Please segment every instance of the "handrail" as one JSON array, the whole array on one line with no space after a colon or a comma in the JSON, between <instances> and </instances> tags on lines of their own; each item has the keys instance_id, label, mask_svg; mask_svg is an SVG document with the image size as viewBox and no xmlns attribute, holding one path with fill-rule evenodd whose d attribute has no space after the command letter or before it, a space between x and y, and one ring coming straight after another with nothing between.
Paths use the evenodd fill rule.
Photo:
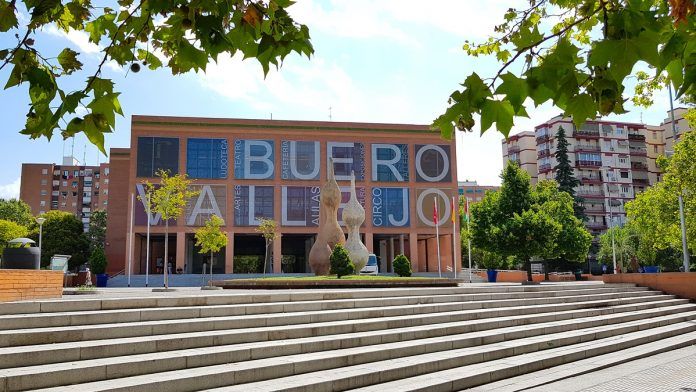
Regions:
<instances>
[{"instance_id":1,"label":"handrail","mask_svg":"<svg viewBox=\"0 0 696 392\"><path fill-rule=\"evenodd\" d=\"M121 270L114 274L109 276L110 280L111 279L120 275L125 274L126 269L122 269L124 270Z\"/></svg>"}]
</instances>

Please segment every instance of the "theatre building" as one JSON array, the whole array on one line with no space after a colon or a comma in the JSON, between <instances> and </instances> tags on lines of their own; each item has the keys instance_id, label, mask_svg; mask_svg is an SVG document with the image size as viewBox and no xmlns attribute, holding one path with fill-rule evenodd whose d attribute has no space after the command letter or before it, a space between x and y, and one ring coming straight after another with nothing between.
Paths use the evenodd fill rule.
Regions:
<instances>
[{"instance_id":1,"label":"theatre building","mask_svg":"<svg viewBox=\"0 0 696 392\"><path fill-rule=\"evenodd\" d=\"M208 256L199 254L193 233L214 214L224 219L229 244L217 255L213 265L215 273L253 273L264 256L265 242L256 229L261 218L274 219L278 225L278 236L272 246L272 272L297 273L309 272L308 255L318 230L320 189L326 181L329 159L333 158L336 179L343 192L343 202L348 202L351 172L355 174L358 199L365 209L366 218L360 234L368 249L379 257L381 271L392 271L392 259L400 253L407 254L417 272L438 272L438 252L434 206L437 202L440 260L440 271L451 272L454 254L459 254L459 237L453 236L452 197L457 195L456 154L454 143L442 139L426 125L386 124L133 116L131 130L131 148L112 148L110 158L110 199L108 207L107 252L110 273L126 270L130 259L133 274L144 274L148 263L151 274L161 271L163 265L165 233L164 221L155 213L150 216L150 259L145 258L148 218L143 204L146 181L157 183L155 173L160 169L187 174L198 194L189 201L181 218L169 224L169 262L181 273L199 273Z\"/></svg>"}]
</instances>

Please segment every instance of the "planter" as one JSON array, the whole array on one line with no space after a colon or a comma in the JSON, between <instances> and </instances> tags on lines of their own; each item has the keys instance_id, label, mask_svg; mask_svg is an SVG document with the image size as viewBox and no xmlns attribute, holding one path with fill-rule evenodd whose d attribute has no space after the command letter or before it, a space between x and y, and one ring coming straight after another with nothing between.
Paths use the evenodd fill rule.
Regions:
<instances>
[{"instance_id":1,"label":"planter","mask_svg":"<svg viewBox=\"0 0 696 392\"><path fill-rule=\"evenodd\" d=\"M487 274L488 282L492 283L497 281L497 277L498 271L494 269L489 269L487 270Z\"/></svg>"},{"instance_id":2,"label":"planter","mask_svg":"<svg viewBox=\"0 0 696 392\"><path fill-rule=\"evenodd\" d=\"M575 280L577 281L581 281L582 279L582 272L583 271L580 270L576 271L574 275L575 275Z\"/></svg>"},{"instance_id":3,"label":"planter","mask_svg":"<svg viewBox=\"0 0 696 392\"><path fill-rule=\"evenodd\" d=\"M643 266L644 273L659 273L660 271L660 267L658 266L645 266L644 268Z\"/></svg>"},{"instance_id":4,"label":"planter","mask_svg":"<svg viewBox=\"0 0 696 392\"><path fill-rule=\"evenodd\" d=\"M108 274L97 274L96 277L96 286L99 287L107 287L108 278L109 278Z\"/></svg>"}]
</instances>

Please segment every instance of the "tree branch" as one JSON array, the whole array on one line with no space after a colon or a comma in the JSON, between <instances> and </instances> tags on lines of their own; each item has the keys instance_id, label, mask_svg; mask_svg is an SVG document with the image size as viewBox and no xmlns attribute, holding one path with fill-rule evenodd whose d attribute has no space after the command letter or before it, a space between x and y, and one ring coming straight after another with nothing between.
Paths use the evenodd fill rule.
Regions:
<instances>
[{"instance_id":1,"label":"tree branch","mask_svg":"<svg viewBox=\"0 0 696 392\"><path fill-rule=\"evenodd\" d=\"M0 71L1 70L13 59L16 52L24 43L28 37L32 30L28 27L27 26L27 31L25 35L19 42L16 47L12 50L8 56L0 67Z\"/></svg>"}]
</instances>

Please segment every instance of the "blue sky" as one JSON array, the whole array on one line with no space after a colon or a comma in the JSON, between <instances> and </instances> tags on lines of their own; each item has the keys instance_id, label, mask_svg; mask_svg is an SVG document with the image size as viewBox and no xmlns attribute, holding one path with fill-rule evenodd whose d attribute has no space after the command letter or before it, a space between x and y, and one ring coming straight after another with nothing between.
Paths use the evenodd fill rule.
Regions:
<instances>
[{"instance_id":1,"label":"blue sky","mask_svg":"<svg viewBox=\"0 0 696 392\"><path fill-rule=\"evenodd\" d=\"M330 106L333 121L381 122L428 124L446 108L447 97L472 70L484 77L495 75L498 65L493 60L468 58L460 48L465 40L482 40L502 18L504 11L510 7L523 8L527 2L523 0L490 1L448 0L429 2L406 0L299 0L289 10L296 20L309 26L316 53L311 59L290 55L279 71L273 71L264 79L260 66L254 61L227 57L209 65L207 72L173 76L166 70L129 73L112 65L106 66L105 75L116 82L125 116L118 118L116 132L107 136L106 147L128 147L131 114L216 117L269 118L297 120L328 120ZM73 144L71 140L64 142L58 134L49 142L44 139L31 140L17 132L23 128L28 101L26 87L1 91L0 100L4 141L0 155L0 197L18 197L21 162L60 162L64 151L69 156ZM500 134L490 130L480 137L478 132L457 135L459 180L476 180L481 184L497 184L502 166ZM35 36L36 44L45 54L55 56L67 45L81 53L80 59L92 72L100 60L99 46L87 43L86 35L76 32L65 34L49 26ZM532 129L534 125L560 113L558 109L546 105L528 109L530 119L517 119L512 133ZM74 141L74 155L88 164L106 161L80 134ZM642 111L645 123L660 124L666 113L666 94L661 92L654 108ZM637 122L641 120L641 111L633 109L630 113L616 118ZM14 45L14 38L5 34L0 37L0 48ZM77 89L87 73L74 75L69 83ZM7 66L0 74L3 85L10 73Z\"/></svg>"}]
</instances>

